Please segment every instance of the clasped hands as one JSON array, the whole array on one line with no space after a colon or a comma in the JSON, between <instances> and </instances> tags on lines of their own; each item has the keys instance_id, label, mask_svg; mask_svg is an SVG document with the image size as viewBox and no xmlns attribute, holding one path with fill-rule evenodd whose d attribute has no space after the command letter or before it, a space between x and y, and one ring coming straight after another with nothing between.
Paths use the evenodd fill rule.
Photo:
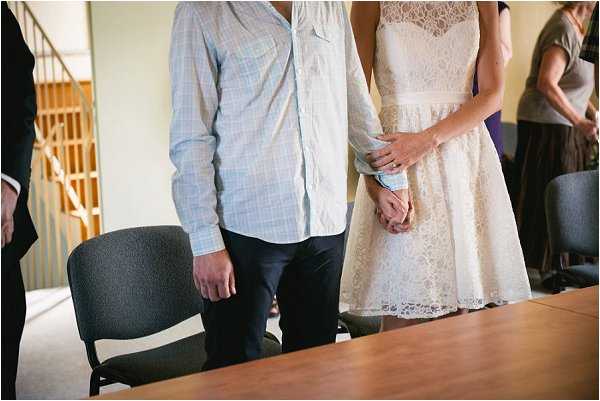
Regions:
<instances>
[{"instance_id":1,"label":"clasped hands","mask_svg":"<svg viewBox=\"0 0 600 401\"><path fill-rule=\"evenodd\" d=\"M412 195L409 189L401 189L394 192L382 187L372 176L366 176L365 180L367 191L369 195L376 205L375 213L380 223L389 233L396 234L408 231L411 227L414 217L414 211Z\"/></svg>"}]
</instances>

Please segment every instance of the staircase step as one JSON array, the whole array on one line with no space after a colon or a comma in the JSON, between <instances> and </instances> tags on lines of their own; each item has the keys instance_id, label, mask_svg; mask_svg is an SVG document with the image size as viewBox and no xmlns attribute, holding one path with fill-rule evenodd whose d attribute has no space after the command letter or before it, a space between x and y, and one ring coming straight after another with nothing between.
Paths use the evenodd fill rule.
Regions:
<instances>
[{"instance_id":1,"label":"staircase step","mask_svg":"<svg viewBox=\"0 0 600 401\"><path fill-rule=\"evenodd\" d=\"M100 211L99 207L94 207L92 210L92 215L97 216L95 215L100 215ZM72 210L68 212L70 215L75 217L79 217L79 215L78 211L74 210Z\"/></svg>"},{"instance_id":2,"label":"staircase step","mask_svg":"<svg viewBox=\"0 0 600 401\"><path fill-rule=\"evenodd\" d=\"M57 115L75 113L80 113L83 109L79 106L72 106L74 107L70 107L48 108L43 108L38 110L37 112L37 116Z\"/></svg>"},{"instance_id":3,"label":"staircase step","mask_svg":"<svg viewBox=\"0 0 600 401\"><path fill-rule=\"evenodd\" d=\"M86 178L84 173L72 173L66 176L67 179L70 180L84 179ZM98 173L97 171L93 171L91 172L90 173L90 178L96 178L98 177ZM59 180L54 176L51 176L50 181L55 182Z\"/></svg>"}]
</instances>

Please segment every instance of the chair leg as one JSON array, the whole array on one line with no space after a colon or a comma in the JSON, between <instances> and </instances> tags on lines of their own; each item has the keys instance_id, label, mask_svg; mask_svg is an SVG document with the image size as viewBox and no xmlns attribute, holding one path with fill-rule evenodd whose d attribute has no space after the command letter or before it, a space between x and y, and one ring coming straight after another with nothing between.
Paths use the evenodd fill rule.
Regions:
<instances>
[{"instance_id":1,"label":"chair leg","mask_svg":"<svg viewBox=\"0 0 600 401\"><path fill-rule=\"evenodd\" d=\"M349 334L350 332L346 324L340 319L338 319L338 325L337 334Z\"/></svg>"},{"instance_id":2,"label":"chair leg","mask_svg":"<svg viewBox=\"0 0 600 401\"><path fill-rule=\"evenodd\" d=\"M553 294L557 294L565 290L563 286L563 278L560 272L558 272L552 276L552 292Z\"/></svg>"},{"instance_id":3,"label":"chair leg","mask_svg":"<svg viewBox=\"0 0 600 401\"><path fill-rule=\"evenodd\" d=\"M100 379L99 375L95 374L93 371L90 377L90 382L89 395L90 397L94 396L99 395L100 389Z\"/></svg>"}]
</instances>

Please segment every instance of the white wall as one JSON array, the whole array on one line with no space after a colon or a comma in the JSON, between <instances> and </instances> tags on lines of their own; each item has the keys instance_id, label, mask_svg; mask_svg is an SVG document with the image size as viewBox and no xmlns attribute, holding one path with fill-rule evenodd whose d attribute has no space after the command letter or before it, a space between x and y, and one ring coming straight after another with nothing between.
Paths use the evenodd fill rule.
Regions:
<instances>
[{"instance_id":1,"label":"white wall","mask_svg":"<svg viewBox=\"0 0 600 401\"><path fill-rule=\"evenodd\" d=\"M168 157L170 109L170 89L168 71L168 55L171 25L176 3L118 2L90 2L92 54L95 80L95 97L97 106L98 138L102 200L103 223L105 232L127 227L164 224L179 224L171 197L170 177L174 169Z\"/></svg>"},{"instance_id":2,"label":"white wall","mask_svg":"<svg viewBox=\"0 0 600 401\"><path fill-rule=\"evenodd\" d=\"M62 56L65 63L76 79L81 80L91 80L91 64L88 21L86 1L52 1L46 2L30 1L26 2L53 44ZM41 55L37 53L38 64Z\"/></svg>"}]
</instances>

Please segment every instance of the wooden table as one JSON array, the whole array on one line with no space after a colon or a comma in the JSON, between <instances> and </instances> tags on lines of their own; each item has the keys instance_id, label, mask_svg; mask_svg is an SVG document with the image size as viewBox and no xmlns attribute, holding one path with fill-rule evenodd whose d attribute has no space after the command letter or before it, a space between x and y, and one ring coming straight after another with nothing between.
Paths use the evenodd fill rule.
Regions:
<instances>
[{"instance_id":1,"label":"wooden table","mask_svg":"<svg viewBox=\"0 0 600 401\"><path fill-rule=\"evenodd\" d=\"M598 286L577 290L565 292L555 295L531 300L530 302L533 302L557 308L598 318L599 316L599 310L598 299L599 293Z\"/></svg>"},{"instance_id":2,"label":"wooden table","mask_svg":"<svg viewBox=\"0 0 600 401\"><path fill-rule=\"evenodd\" d=\"M358 398L469 399L598 399L598 289L595 288L497 308L445 319L394 331L188 376L103 395L104 399L163 399L167 398L242 399L354 399Z\"/></svg>"}]
</instances>

